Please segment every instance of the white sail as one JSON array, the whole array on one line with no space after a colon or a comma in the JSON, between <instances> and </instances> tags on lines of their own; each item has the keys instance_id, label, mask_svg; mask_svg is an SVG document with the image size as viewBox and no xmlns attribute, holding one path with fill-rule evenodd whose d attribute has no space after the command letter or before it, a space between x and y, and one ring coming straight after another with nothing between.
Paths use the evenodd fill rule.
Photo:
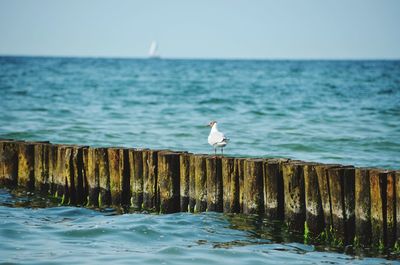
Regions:
<instances>
[{"instance_id":1,"label":"white sail","mask_svg":"<svg viewBox=\"0 0 400 265\"><path fill-rule=\"evenodd\" d=\"M159 57L159 56L157 52L158 46L156 41L153 41L150 46L149 52L149 56L152 58L156 58Z\"/></svg>"}]
</instances>

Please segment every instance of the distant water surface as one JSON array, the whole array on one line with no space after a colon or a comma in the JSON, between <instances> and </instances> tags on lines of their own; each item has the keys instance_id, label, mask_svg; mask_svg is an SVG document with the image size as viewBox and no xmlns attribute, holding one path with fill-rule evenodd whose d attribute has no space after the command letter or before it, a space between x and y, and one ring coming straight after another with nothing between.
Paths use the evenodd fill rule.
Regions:
<instances>
[{"instance_id":1,"label":"distant water surface","mask_svg":"<svg viewBox=\"0 0 400 265\"><path fill-rule=\"evenodd\" d=\"M208 129L204 126L211 120L218 120L220 129L232 140L225 151L229 155L273 157L277 156L306 160L400 169L400 61L312 61L178 60L114 59L0 57L0 137L30 140L49 140L53 142L105 146L164 148L203 153L213 152L207 142Z\"/></svg>"}]
</instances>

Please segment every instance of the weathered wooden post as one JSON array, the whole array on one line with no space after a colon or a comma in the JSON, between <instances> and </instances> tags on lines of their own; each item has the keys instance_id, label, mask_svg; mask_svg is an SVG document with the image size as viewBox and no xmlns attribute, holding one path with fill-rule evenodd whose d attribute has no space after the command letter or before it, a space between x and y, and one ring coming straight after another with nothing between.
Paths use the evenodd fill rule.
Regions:
<instances>
[{"instance_id":1,"label":"weathered wooden post","mask_svg":"<svg viewBox=\"0 0 400 265\"><path fill-rule=\"evenodd\" d=\"M180 180L179 159L180 155L178 153L164 152L158 152L158 187L160 199L160 213L174 213L180 211L180 187Z\"/></svg>"},{"instance_id":2,"label":"weathered wooden post","mask_svg":"<svg viewBox=\"0 0 400 265\"><path fill-rule=\"evenodd\" d=\"M386 202L387 180L387 174L383 170L375 169L371 169L369 173L370 177L371 208L371 218L372 244L375 246L383 247L386 242L385 236L386 226Z\"/></svg>"},{"instance_id":3,"label":"weathered wooden post","mask_svg":"<svg viewBox=\"0 0 400 265\"><path fill-rule=\"evenodd\" d=\"M49 142L34 142L34 181L37 189L43 192L47 193L49 189L50 185L49 174L49 152L50 146ZM33 184L32 182L32 186L33 188Z\"/></svg>"},{"instance_id":4,"label":"weathered wooden post","mask_svg":"<svg viewBox=\"0 0 400 265\"><path fill-rule=\"evenodd\" d=\"M69 170L66 174L67 178L67 187L68 191L69 199L67 202L70 204L75 205L77 204L77 199L78 193L77 195L78 177L78 156L79 148L81 147L75 146L71 146L70 149L71 149L69 166L70 166Z\"/></svg>"},{"instance_id":5,"label":"weathered wooden post","mask_svg":"<svg viewBox=\"0 0 400 265\"><path fill-rule=\"evenodd\" d=\"M17 186L18 182L17 178L18 176L18 146L16 141L4 139L0 141L0 170L1 168L0 177L0 184L6 186L13 187Z\"/></svg>"},{"instance_id":6,"label":"weathered wooden post","mask_svg":"<svg viewBox=\"0 0 400 265\"><path fill-rule=\"evenodd\" d=\"M304 224L306 219L305 196L304 176L301 162L295 161L290 161L282 164L283 173L284 193L284 205L285 203L284 212L285 220L290 228L299 231L304 231Z\"/></svg>"},{"instance_id":7,"label":"weathered wooden post","mask_svg":"<svg viewBox=\"0 0 400 265\"><path fill-rule=\"evenodd\" d=\"M223 213L237 213L240 211L239 200L239 182L238 175L235 175L234 169L235 165L235 159L231 157L224 157L221 159L222 169L223 191Z\"/></svg>"},{"instance_id":8,"label":"weathered wooden post","mask_svg":"<svg viewBox=\"0 0 400 265\"><path fill-rule=\"evenodd\" d=\"M264 164L264 160L260 159L247 159L244 163L244 180L243 189L244 187L243 195L244 193L243 202L243 213L248 214L262 214L264 211L264 189L263 191L264 183L263 185L264 175L263 170Z\"/></svg>"},{"instance_id":9,"label":"weathered wooden post","mask_svg":"<svg viewBox=\"0 0 400 265\"><path fill-rule=\"evenodd\" d=\"M355 180L354 176L355 171L353 167L336 167L328 169L329 186L330 190L332 216L333 232L334 239L338 245L346 244L352 242L354 238L354 230L355 218L354 213L355 201Z\"/></svg>"},{"instance_id":10,"label":"weathered wooden post","mask_svg":"<svg viewBox=\"0 0 400 265\"><path fill-rule=\"evenodd\" d=\"M126 184L126 180L129 176L124 175L124 149L120 148L107 148L108 154L109 172L110 176L110 184L111 196L112 204L116 206L125 205L123 204L127 202L122 202L122 195L129 187L123 185Z\"/></svg>"},{"instance_id":11,"label":"weathered wooden post","mask_svg":"<svg viewBox=\"0 0 400 265\"><path fill-rule=\"evenodd\" d=\"M99 171L98 167L96 163L97 162L96 155L96 149L91 147L83 148L83 153L84 175L84 181L86 184L88 196L87 197L87 202L88 206L92 206L97 207L99 206L99 194L100 190L99 175Z\"/></svg>"},{"instance_id":12,"label":"weathered wooden post","mask_svg":"<svg viewBox=\"0 0 400 265\"><path fill-rule=\"evenodd\" d=\"M387 180L386 187L386 246L388 247L392 247L395 245L396 239L396 175L394 171L387 171L386 174L386 182Z\"/></svg>"},{"instance_id":13,"label":"weathered wooden post","mask_svg":"<svg viewBox=\"0 0 400 265\"><path fill-rule=\"evenodd\" d=\"M159 211L159 203L157 182L158 170L158 154L159 150L149 150L145 149L147 150L143 150L143 158L142 156L143 162L143 194L144 208L155 211Z\"/></svg>"},{"instance_id":14,"label":"weathered wooden post","mask_svg":"<svg viewBox=\"0 0 400 265\"><path fill-rule=\"evenodd\" d=\"M366 246L370 245L371 241L371 204L370 183L369 168L356 168L355 173L355 243L359 244L362 246Z\"/></svg>"},{"instance_id":15,"label":"weathered wooden post","mask_svg":"<svg viewBox=\"0 0 400 265\"><path fill-rule=\"evenodd\" d=\"M96 155L95 155L97 167L98 167L99 181L100 192L99 195L99 207L108 206L110 206L111 202L110 180L109 168L108 159L108 155L107 148L96 148Z\"/></svg>"},{"instance_id":16,"label":"weathered wooden post","mask_svg":"<svg viewBox=\"0 0 400 265\"><path fill-rule=\"evenodd\" d=\"M49 165L49 189L48 193L54 195L56 192L57 188L55 184L56 179L58 174L58 166L57 162L58 162L57 156L58 152L58 145L56 144L50 144L49 147L48 157Z\"/></svg>"},{"instance_id":17,"label":"weathered wooden post","mask_svg":"<svg viewBox=\"0 0 400 265\"><path fill-rule=\"evenodd\" d=\"M330 168L337 167L341 166L337 164L319 164L315 166L315 170L317 174L318 180L319 189L321 197L322 206L324 217L325 228L326 232L330 232L332 228L332 219L331 200L330 189L329 185L328 170Z\"/></svg>"},{"instance_id":18,"label":"weathered wooden post","mask_svg":"<svg viewBox=\"0 0 400 265\"><path fill-rule=\"evenodd\" d=\"M61 203L69 203L70 199L69 184L71 174L72 164L71 166L72 158L71 160L72 152L72 147L65 145L57 145L57 171L56 176L54 180L55 190L55 196L63 198Z\"/></svg>"},{"instance_id":19,"label":"weathered wooden post","mask_svg":"<svg viewBox=\"0 0 400 265\"><path fill-rule=\"evenodd\" d=\"M189 212L193 212L192 213L195 211L196 201L196 190L195 171L195 160L196 156L194 154L190 154L189 163L190 168L189 169Z\"/></svg>"},{"instance_id":20,"label":"weathered wooden post","mask_svg":"<svg viewBox=\"0 0 400 265\"><path fill-rule=\"evenodd\" d=\"M25 142L27 143L20 143L18 146L18 185L26 188L31 191L34 187L34 177L35 179L34 170L34 144L30 142Z\"/></svg>"},{"instance_id":21,"label":"weathered wooden post","mask_svg":"<svg viewBox=\"0 0 400 265\"><path fill-rule=\"evenodd\" d=\"M283 162L287 162L287 160L269 159L264 162L264 188L265 192L264 201L265 208L264 210L267 217L271 219L277 219L282 220L284 216L284 198L283 177L281 169L281 165Z\"/></svg>"},{"instance_id":22,"label":"weathered wooden post","mask_svg":"<svg viewBox=\"0 0 400 265\"><path fill-rule=\"evenodd\" d=\"M144 189L143 185L144 174L146 174L146 180L148 176L147 166L146 164L148 159L149 153L147 153L151 150L144 149L146 150L136 149L129 149L129 155L130 177L131 204L131 207L135 210L141 210L142 206L147 209L151 209L154 206L149 198L148 194L149 190L146 190L146 198L145 203L143 199L144 195ZM150 193L152 190L150 188Z\"/></svg>"},{"instance_id":23,"label":"weathered wooden post","mask_svg":"<svg viewBox=\"0 0 400 265\"><path fill-rule=\"evenodd\" d=\"M222 180L221 161L221 157L215 157L208 156L206 159L206 178L207 184L206 182L207 190L207 211L211 211L222 212L223 210L223 193Z\"/></svg>"},{"instance_id":24,"label":"weathered wooden post","mask_svg":"<svg viewBox=\"0 0 400 265\"><path fill-rule=\"evenodd\" d=\"M239 183L239 205L240 213L243 213L244 207L244 163L246 159L247 158L235 158L234 165L234 170L235 178L237 178Z\"/></svg>"},{"instance_id":25,"label":"weathered wooden post","mask_svg":"<svg viewBox=\"0 0 400 265\"><path fill-rule=\"evenodd\" d=\"M318 177L316 171L315 166L318 164L312 163L305 163L303 169L305 188L305 195L306 217L306 222L310 238L315 238L319 236L324 230L324 218L322 206L321 195L319 189Z\"/></svg>"},{"instance_id":26,"label":"weathered wooden post","mask_svg":"<svg viewBox=\"0 0 400 265\"><path fill-rule=\"evenodd\" d=\"M194 212L202 212L206 211L207 207L207 187L206 166L206 156L204 155L195 155L195 186L196 192L195 190L196 203L195 207Z\"/></svg>"},{"instance_id":27,"label":"weathered wooden post","mask_svg":"<svg viewBox=\"0 0 400 265\"><path fill-rule=\"evenodd\" d=\"M182 212L190 211L189 210L189 200L190 178L190 158L191 154L186 153L182 153L180 156L180 208Z\"/></svg>"},{"instance_id":28,"label":"weathered wooden post","mask_svg":"<svg viewBox=\"0 0 400 265\"><path fill-rule=\"evenodd\" d=\"M84 177L84 170L83 151L85 147L79 146L74 146L73 151L73 155L72 160L74 172L73 173L74 180L75 198L75 203L78 205L85 205L87 201L87 195L88 197L87 189Z\"/></svg>"}]
</instances>

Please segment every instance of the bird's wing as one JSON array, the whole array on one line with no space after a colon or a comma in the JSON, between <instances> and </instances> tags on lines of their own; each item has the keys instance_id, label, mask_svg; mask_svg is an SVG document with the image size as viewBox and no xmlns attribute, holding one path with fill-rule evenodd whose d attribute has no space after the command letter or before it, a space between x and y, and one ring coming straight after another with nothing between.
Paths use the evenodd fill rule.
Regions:
<instances>
[{"instance_id":1,"label":"bird's wing","mask_svg":"<svg viewBox=\"0 0 400 265\"><path fill-rule=\"evenodd\" d=\"M209 142L210 144L214 144L222 142L228 139L224 136L224 134L220 132L215 132L211 134L210 134L209 138Z\"/></svg>"}]
</instances>

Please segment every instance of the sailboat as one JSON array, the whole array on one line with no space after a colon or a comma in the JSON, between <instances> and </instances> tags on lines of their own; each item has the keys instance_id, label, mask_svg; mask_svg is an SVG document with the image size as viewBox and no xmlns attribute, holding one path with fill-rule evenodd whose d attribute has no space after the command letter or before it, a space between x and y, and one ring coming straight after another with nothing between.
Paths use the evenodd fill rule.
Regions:
<instances>
[{"instance_id":1,"label":"sailboat","mask_svg":"<svg viewBox=\"0 0 400 265\"><path fill-rule=\"evenodd\" d=\"M149 54L149 58L152 59L160 59L160 54L159 56L157 49L158 51L158 45L156 41L152 41L151 46L150 44Z\"/></svg>"}]
</instances>

